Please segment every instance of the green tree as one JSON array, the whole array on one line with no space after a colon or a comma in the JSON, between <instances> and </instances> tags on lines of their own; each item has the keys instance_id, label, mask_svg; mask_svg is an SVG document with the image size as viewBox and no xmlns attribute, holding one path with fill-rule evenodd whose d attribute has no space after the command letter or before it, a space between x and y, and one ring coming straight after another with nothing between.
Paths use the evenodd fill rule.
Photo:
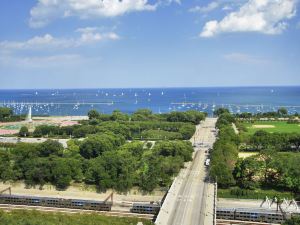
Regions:
<instances>
[{"instance_id":1,"label":"green tree","mask_svg":"<svg viewBox=\"0 0 300 225\"><path fill-rule=\"evenodd\" d=\"M116 111L113 111L111 118L112 120L117 121L127 121L129 120L129 116L126 114L125 114L118 110L114 110Z\"/></svg>"},{"instance_id":2,"label":"green tree","mask_svg":"<svg viewBox=\"0 0 300 225\"><path fill-rule=\"evenodd\" d=\"M239 159L236 164L233 173L234 176L238 186L242 188L249 189L255 189L258 185L256 180L255 179L256 176L258 176L262 169L262 162L258 161L255 157L248 157L250 158L243 159Z\"/></svg>"},{"instance_id":3,"label":"green tree","mask_svg":"<svg viewBox=\"0 0 300 225\"><path fill-rule=\"evenodd\" d=\"M121 135L117 136L113 134L104 133L102 134L91 135L83 141L80 145L80 153L85 159L95 158L99 156L104 152L107 151L111 151L115 149L119 146L123 144L125 140Z\"/></svg>"},{"instance_id":4,"label":"green tree","mask_svg":"<svg viewBox=\"0 0 300 225\"><path fill-rule=\"evenodd\" d=\"M157 157L153 155L151 155L142 161L141 167L139 170L139 178L138 180L140 189L147 192L152 192L159 184L161 172L159 168L160 168L161 164L161 157Z\"/></svg>"},{"instance_id":5,"label":"green tree","mask_svg":"<svg viewBox=\"0 0 300 225\"><path fill-rule=\"evenodd\" d=\"M169 114L167 114L167 121L174 122L189 122L195 124L199 124L199 122L205 118L205 114L201 112L193 110L188 110L190 111L182 112L172 112Z\"/></svg>"},{"instance_id":6,"label":"green tree","mask_svg":"<svg viewBox=\"0 0 300 225\"><path fill-rule=\"evenodd\" d=\"M154 120L158 118L154 115L153 114L151 110L147 109L140 109L138 110L132 114L131 119L133 121L145 121Z\"/></svg>"},{"instance_id":7,"label":"green tree","mask_svg":"<svg viewBox=\"0 0 300 225\"><path fill-rule=\"evenodd\" d=\"M250 139L250 144L252 144L255 148L257 150L265 149L269 147L270 146L271 138L271 134L263 130L259 130L254 133Z\"/></svg>"},{"instance_id":8,"label":"green tree","mask_svg":"<svg viewBox=\"0 0 300 225\"><path fill-rule=\"evenodd\" d=\"M55 186L59 189L65 190L63 189L65 189L69 186L72 179L72 170L67 160L62 158L55 158L52 163L51 167L51 171L52 181Z\"/></svg>"},{"instance_id":9,"label":"green tree","mask_svg":"<svg viewBox=\"0 0 300 225\"><path fill-rule=\"evenodd\" d=\"M232 114L228 113L221 113L223 114L219 115L218 122L217 120L216 127L220 129L222 126L226 126L230 125L236 121L234 116Z\"/></svg>"},{"instance_id":10,"label":"green tree","mask_svg":"<svg viewBox=\"0 0 300 225\"><path fill-rule=\"evenodd\" d=\"M139 141L132 141L134 142L126 143L119 148L118 151L121 152L129 152L132 156L136 157L137 160L140 160L145 150L144 147L144 143L143 143ZM149 142L146 144L150 143L152 147L152 145L151 142Z\"/></svg>"},{"instance_id":11,"label":"green tree","mask_svg":"<svg viewBox=\"0 0 300 225\"><path fill-rule=\"evenodd\" d=\"M89 134L95 134L96 132L96 127L92 125L84 125L80 126L76 126L73 131L73 136L76 138L80 138L85 137Z\"/></svg>"},{"instance_id":12,"label":"green tree","mask_svg":"<svg viewBox=\"0 0 300 225\"><path fill-rule=\"evenodd\" d=\"M49 182L51 180L49 159L45 158L37 158L34 160L28 159L24 161L25 167L25 184L30 187L36 185L40 185L40 189L41 188L43 187L45 183Z\"/></svg>"},{"instance_id":13,"label":"green tree","mask_svg":"<svg viewBox=\"0 0 300 225\"><path fill-rule=\"evenodd\" d=\"M279 116L286 116L288 113L287 109L283 107L279 108L277 112Z\"/></svg>"},{"instance_id":14,"label":"green tree","mask_svg":"<svg viewBox=\"0 0 300 225\"><path fill-rule=\"evenodd\" d=\"M294 133L293 133L289 135L288 140L289 144L294 147L295 147L296 151L300 151L300 134Z\"/></svg>"},{"instance_id":15,"label":"green tree","mask_svg":"<svg viewBox=\"0 0 300 225\"><path fill-rule=\"evenodd\" d=\"M180 128L179 129L179 133L181 133L183 137L183 139L188 140L192 137L195 132L195 126L185 125Z\"/></svg>"},{"instance_id":16,"label":"green tree","mask_svg":"<svg viewBox=\"0 0 300 225\"><path fill-rule=\"evenodd\" d=\"M80 146L80 142L73 139L70 139L67 143L68 146L64 153L65 156L74 157L80 156L80 149L79 144Z\"/></svg>"},{"instance_id":17,"label":"green tree","mask_svg":"<svg viewBox=\"0 0 300 225\"><path fill-rule=\"evenodd\" d=\"M19 134L20 137L25 137L29 136L29 131L27 127L26 126L22 126L20 129Z\"/></svg>"},{"instance_id":18,"label":"green tree","mask_svg":"<svg viewBox=\"0 0 300 225\"><path fill-rule=\"evenodd\" d=\"M273 179L277 176L276 175L277 171L274 171L273 166L272 168L274 156L278 154L277 153L274 149L267 149L260 152L260 157L264 163L263 168L263 175L264 179L263 182L268 185L272 185L272 184L277 181Z\"/></svg>"},{"instance_id":19,"label":"green tree","mask_svg":"<svg viewBox=\"0 0 300 225\"><path fill-rule=\"evenodd\" d=\"M42 137L43 136L42 129L40 127L36 127L33 133L33 136L36 137Z\"/></svg>"},{"instance_id":20,"label":"green tree","mask_svg":"<svg viewBox=\"0 0 300 225\"><path fill-rule=\"evenodd\" d=\"M88 113L88 116L90 120L94 119L98 119L100 115L98 111L94 110L90 110Z\"/></svg>"},{"instance_id":21,"label":"green tree","mask_svg":"<svg viewBox=\"0 0 300 225\"><path fill-rule=\"evenodd\" d=\"M190 142L180 141L163 141L156 143L156 144L153 149L153 152L158 155L160 155L166 157L170 156L174 157L178 156L181 157L186 163L186 161L190 161L192 158L193 147L192 146Z\"/></svg>"},{"instance_id":22,"label":"green tree","mask_svg":"<svg viewBox=\"0 0 300 225\"><path fill-rule=\"evenodd\" d=\"M0 107L0 120L11 117L13 114L13 110L10 108L4 107Z\"/></svg>"},{"instance_id":23,"label":"green tree","mask_svg":"<svg viewBox=\"0 0 300 225\"><path fill-rule=\"evenodd\" d=\"M6 182L6 181L13 180L15 178L12 166L12 163L11 158L9 153L5 151L0 151L0 180Z\"/></svg>"},{"instance_id":24,"label":"green tree","mask_svg":"<svg viewBox=\"0 0 300 225\"><path fill-rule=\"evenodd\" d=\"M130 139L131 137L131 133L129 127L125 125L120 122L113 121L109 121L107 122L103 122L98 126L97 127L97 132L102 133L107 133L111 132L118 136L121 135L127 139Z\"/></svg>"},{"instance_id":25,"label":"green tree","mask_svg":"<svg viewBox=\"0 0 300 225\"><path fill-rule=\"evenodd\" d=\"M215 164L212 164L210 168L210 176L217 181L219 186L223 188L227 188L235 184L235 181L232 172L225 162L223 162L222 160Z\"/></svg>"},{"instance_id":26,"label":"green tree","mask_svg":"<svg viewBox=\"0 0 300 225\"><path fill-rule=\"evenodd\" d=\"M219 108L214 111L214 115L219 117L221 115L225 113L228 114L230 113L228 109L226 108Z\"/></svg>"},{"instance_id":27,"label":"green tree","mask_svg":"<svg viewBox=\"0 0 300 225\"><path fill-rule=\"evenodd\" d=\"M57 141L52 140L48 140L44 142L40 144L39 144L37 148L41 157L49 157L51 155L62 156L64 147L63 149L63 147L62 144Z\"/></svg>"}]
</instances>

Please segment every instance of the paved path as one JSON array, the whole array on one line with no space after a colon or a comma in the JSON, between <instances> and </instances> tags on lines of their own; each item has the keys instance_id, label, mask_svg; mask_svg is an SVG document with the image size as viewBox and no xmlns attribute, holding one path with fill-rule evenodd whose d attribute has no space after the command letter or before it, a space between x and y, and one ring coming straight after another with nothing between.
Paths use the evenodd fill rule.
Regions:
<instances>
[{"instance_id":1,"label":"paved path","mask_svg":"<svg viewBox=\"0 0 300 225\"><path fill-rule=\"evenodd\" d=\"M188 165L186 169L182 171L173 183L163 205L160 213L156 221L156 224L169 225L196 225L213 224L213 213L214 189L209 183L205 182L207 175L207 170L204 164L205 160L208 156L207 150L212 147L215 140L214 130L216 119L208 118L198 126L195 134L191 141L195 147L194 159L193 162Z\"/></svg>"},{"instance_id":2,"label":"paved path","mask_svg":"<svg viewBox=\"0 0 300 225\"><path fill-rule=\"evenodd\" d=\"M234 130L235 134L239 135L237 134L239 134L239 130L237 128L235 123L232 123L232 126Z\"/></svg>"},{"instance_id":3,"label":"paved path","mask_svg":"<svg viewBox=\"0 0 300 225\"><path fill-rule=\"evenodd\" d=\"M26 143L42 143L49 139L48 138L25 138L9 137L0 137L0 143L17 143L21 142ZM69 139L53 139L51 140L55 140L59 142L63 145L64 148L67 148L67 143Z\"/></svg>"}]
</instances>

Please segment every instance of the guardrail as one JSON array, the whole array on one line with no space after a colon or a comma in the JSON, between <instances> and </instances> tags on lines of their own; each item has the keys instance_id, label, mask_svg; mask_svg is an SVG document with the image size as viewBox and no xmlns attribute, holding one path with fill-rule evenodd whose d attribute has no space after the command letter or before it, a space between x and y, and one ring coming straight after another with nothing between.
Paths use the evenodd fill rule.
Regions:
<instances>
[{"instance_id":1,"label":"guardrail","mask_svg":"<svg viewBox=\"0 0 300 225\"><path fill-rule=\"evenodd\" d=\"M217 223L217 182L215 182L214 185L214 212L213 221L213 225L216 225Z\"/></svg>"}]
</instances>

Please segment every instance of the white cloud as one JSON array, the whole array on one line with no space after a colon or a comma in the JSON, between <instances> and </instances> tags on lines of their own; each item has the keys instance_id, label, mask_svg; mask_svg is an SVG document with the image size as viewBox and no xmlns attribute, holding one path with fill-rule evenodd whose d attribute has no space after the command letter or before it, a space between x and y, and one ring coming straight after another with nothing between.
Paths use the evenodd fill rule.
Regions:
<instances>
[{"instance_id":1,"label":"white cloud","mask_svg":"<svg viewBox=\"0 0 300 225\"><path fill-rule=\"evenodd\" d=\"M260 57L247 54L243 53L239 53L235 52L237 53L232 53L224 55L223 58L229 61L234 62L248 64L264 64L269 63L269 61L265 59Z\"/></svg>"},{"instance_id":2,"label":"white cloud","mask_svg":"<svg viewBox=\"0 0 300 225\"><path fill-rule=\"evenodd\" d=\"M210 3L206 6L196 6L192 8L188 11L193 12L207 13L212 11L216 9L220 6L219 2L218 2L215 1Z\"/></svg>"},{"instance_id":3,"label":"white cloud","mask_svg":"<svg viewBox=\"0 0 300 225\"><path fill-rule=\"evenodd\" d=\"M54 49L71 48L82 46L87 44L92 43L108 40L117 40L121 38L115 33L111 32L101 33L97 31L98 28L87 27L78 29L76 30L81 33L79 38L74 39L56 38L49 34L45 34L44 36L37 36L30 39L26 41L15 42L11 41L6 41L0 42L0 50L4 51L13 50L32 50L51 49L56 48Z\"/></svg>"},{"instance_id":4,"label":"white cloud","mask_svg":"<svg viewBox=\"0 0 300 225\"><path fill-rule=\"evenodd\" d=\"M164 2L168 3L166 4L176 3L180 5L181 4L181 0L165 0ZM160 3L161 3L161 2L160 1Z\"/></svg>"},{"instance_id":5,"label":"white cloud","mask_svg":"<svg viewBox=\"0 0 300 225\"><path fill-rule=\"evenodd\" d=\"M80 40L80 44L87 43L96 42L109 39L110 40L118 40L119 38L120 37L116 34L112 32L108 33L101 34L97 33L89 32L84 32L86 33L82 33Z\"/></svg>"},{"instance_id":6,"label":"white cloud","mask_svg":"<svg viewBox=\"0 0 300 225\"><path fill-rule=\"evenodd\" d=\"M83 28L79 28L75 31L81 33L95 32L100 30L100 28L98 27L85 27Z\"/></svg>"},{"instance_id":7,"label":"white cloud","mask_svg":"<svg viewBox=\"0 0 300 225\"><path fill-rule=\"evenodd\" d=\"M208 4L204 6L196 6L190 9L189 11L192 12L198 12L203 14L207 14L219 8L220 8L224 11L230 11L239 7L247 1L248 0L214 0L216 1L212 1Z\"/></svg>"},{"instance_id":8,"label":"white cloud","mask_svg":"<svg viewBox=\"0 0 300 225\"><path fill-rule=\"evenodd\" d=\"M117 40L121 38L116 34L117 33L111 32L100 33L98 32L104 28L94 27L87 27L83 28L80 28L76 30L77 32L81 33L80 43L96 42L104 40Z\"/></svg>"},{"instance_id":9,"label":"white cloud","mask_svg":"<svg viewBox=\"0 0 300 225\"><path fill-rule=\"evenodd\" d=\"M224 6L223 6L222 10L225 11L229 11L233 9L230 5L226 5Z\"/></svg>"},{"instance_id":10,"label":"white cloud","mask_svg":"<svg viewBox=\"0 0 300 225\"><path fill-rule=\"evenodd\" d=\"M30 12L31 17L30 20L30 27L37 28L45 26L53 20L59 18L64 18L74 16L84 19L90 18L113 17L123 15L123 14L136 11L148 11L155 10L158 4L149 4L147 0L85 0L38 0L37 5L32 8ZM173 2L175 0L168 0L169 2Z\"/></svg>"},{"instance_id":11,"label":"white cloud","mask_svg":"<svg viewBox=\"0 0 300 225\"><path fill-rule=\"evenodd\" d=\"M202 37L212 37L217 35L217 34L229 32L258 32L266 34L278 34L282 32L287 26L286 20L291 19L296 13L296 0L249 0L239 8L239 10L230 13L226 16L220 21L215 20L209 21L206 23L200 35Z\"/></svg>"},{"instance_id":12,"label":"white cloud","mask_svg":"<svg viewBox=\"0 0 300 225\"><path fill-rule=\"evenodd\" d=\"M51 35L50 34L46 34L43 36L36 36L26 41L15 42L13 41L6 41L0 42L0 49L3 50L13 50L40 49L57 47L58 48L65 48L70 47L74 45L74 40L60 39L55 38Z\"/></svg>"}]
</instances>

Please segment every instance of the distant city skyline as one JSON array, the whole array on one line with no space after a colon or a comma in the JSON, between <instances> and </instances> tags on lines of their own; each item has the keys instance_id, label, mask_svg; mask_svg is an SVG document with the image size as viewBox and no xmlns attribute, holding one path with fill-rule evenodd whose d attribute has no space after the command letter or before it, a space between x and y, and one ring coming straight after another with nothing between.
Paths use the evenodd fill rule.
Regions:
<instances>
[{"instance_id":1,"label":"distant city skyline","mask_svg":"<svg viewBox=\"0 0 300 225\"><path fill-rule=\"evenodd\" d=\"M190 0L103 0L88 1L78 0L28 0L24 1L12 0L2 0L0 4L0 89L17 89L110 88L201 87L252 86L300 86L300 18L298 13L300 5L298 0Z\"/></svg>"}]
</instances>

